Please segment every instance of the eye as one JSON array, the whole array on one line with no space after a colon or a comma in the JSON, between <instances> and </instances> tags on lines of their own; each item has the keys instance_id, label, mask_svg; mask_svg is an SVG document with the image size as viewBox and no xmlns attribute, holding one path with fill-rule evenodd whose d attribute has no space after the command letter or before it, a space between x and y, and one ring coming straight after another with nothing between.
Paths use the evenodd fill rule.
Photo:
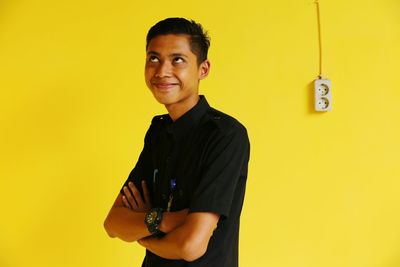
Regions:
<instances>
[{"instance_id":1,"label":"eye","mask_svg":"<svg viewBox=\"0 0 400 267\"><path fill-rule=\"evenodd\" d=\"M148 59L149 62L157 62L160 60L155 56L150 56Z\"/></svg>"},{"instance_id":2,"label":"eye","mask_svg":"<svg viewBox=\"0 0 400 267\"><path fill-rule=\"evenodd\" d=\"M173 62L174 60L174 63L183 63L184 61L185 60L181 57L178 57L174 58Z\"/></svg>"}]
</instances>

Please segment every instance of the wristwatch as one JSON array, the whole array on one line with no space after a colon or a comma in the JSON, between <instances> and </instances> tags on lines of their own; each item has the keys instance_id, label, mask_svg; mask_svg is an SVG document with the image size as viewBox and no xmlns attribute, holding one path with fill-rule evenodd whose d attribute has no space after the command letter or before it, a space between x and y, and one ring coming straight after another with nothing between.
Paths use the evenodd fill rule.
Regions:
<instances>
[{"instance_id":1,"label":"wristwatch","mask_svg":"<svg viewBox=\"0 0 400 267\"><path fill-rule=\"evenodd\" d=\"M162 216L163 210L162 208L153 208L148 212L146 213L144 222L146 225L149 231L152 235L158 235L161 233L163 233L159 230L159 226L162 220Z\"/></svg>"}]
</instances>

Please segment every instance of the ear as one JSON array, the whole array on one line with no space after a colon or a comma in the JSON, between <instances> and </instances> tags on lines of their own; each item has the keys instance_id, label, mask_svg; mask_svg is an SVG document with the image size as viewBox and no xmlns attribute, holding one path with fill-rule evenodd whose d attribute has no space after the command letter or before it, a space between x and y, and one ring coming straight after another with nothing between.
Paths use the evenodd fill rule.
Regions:
<instances>
[{"instance_id":1,"label":"ear","mask_svg":"<svg viewBox=\"0 0 400 267\"><path fill-rule=\"evenodd\" d=\"M199 67L199 80L201 80L207 77L210 71L210 66L211 68L210 61L207 59L201 63Z\"/></svg>"}]
</instances>

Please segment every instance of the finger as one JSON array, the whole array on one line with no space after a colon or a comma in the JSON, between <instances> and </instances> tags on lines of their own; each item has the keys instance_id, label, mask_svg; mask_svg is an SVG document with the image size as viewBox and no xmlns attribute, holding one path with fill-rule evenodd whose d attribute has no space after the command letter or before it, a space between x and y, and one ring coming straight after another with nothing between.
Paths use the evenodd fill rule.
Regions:
<instances>
[{"instance_id":1,"label":"finger","mask_svg":"<svg viewBox=\"0 0 400 267\"><path fill-rule=\"evenodd\" d=\"M125 207L131 209L131 207L126 197L124 195L122 198L123 203Z\"/></svg>"},{"instance_id":2,"label":"finger","mask_svg":"<svg viewBox=\"0 0 400 267\"><path fill-rule=\"evenodd\" d=\"M147 186L147 184L143 179L142 184L142 185L144 196L144 200L146 204L151 204L150 193Z\"/></svg>"},{"instance_id":3,"label":"finger","mask_svg":"<svg viewBox=\"0 0 400 267\"><path fill-rule=\"evenodd\" d=\"M140 193L137 189L135 185L131 182L129 182L128 185L132 192L134 198L136 202L138 207L140 208L144 205L142 197Z\"/></svg>"},{"instance_id":4,"label":"finger","mask_svg":"<svg viewBox=\"0 0 400 267\"><path fill-rule=\"evenodd\" d=\"M124 186L124 193L126 198L129 203L131 208L133 208L137 207L137 204L134 198L131 193L131 191L127 188L129 187Z\"/></svg>"}]
</instances>

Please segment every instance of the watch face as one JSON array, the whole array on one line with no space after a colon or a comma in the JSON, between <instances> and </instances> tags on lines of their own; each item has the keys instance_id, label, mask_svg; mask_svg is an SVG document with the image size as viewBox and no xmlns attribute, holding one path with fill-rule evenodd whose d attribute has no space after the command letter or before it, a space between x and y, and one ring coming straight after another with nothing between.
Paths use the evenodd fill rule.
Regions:
<instances>
[{"instance_id":1,"label":"watch face","mask_svg":"<svg viewBox=\"0 0 400 267\"><path fill-rule=\"evenodd\" d=\"M154 235L160 233L160 232L158 229L162 219L162 209L160 208L155 208L146 213L146 214L144 222L145 222L150 233Z\"/></svg>"},{"instance_id":2,"label":"watch face","mask_svg":"<svg viewBox=\"0 0 400 267\"><path fill-rule=\"evenodd\" d=\"M154 221L157 217L157 212L155 211L153 211L150 213L151 221Z\"/></svg>"},{"instance_id":3,"label":"watch face","mask_svg":"<svg viewBox=\"0 0 400 267\"><path fill-rule=\"evenodd\" d=\"M146 219L147 223L151 224L152 223L154 222L157 217L157 212L155 211L153 211L149 213Z\"/></svg>"}]
</instances>

